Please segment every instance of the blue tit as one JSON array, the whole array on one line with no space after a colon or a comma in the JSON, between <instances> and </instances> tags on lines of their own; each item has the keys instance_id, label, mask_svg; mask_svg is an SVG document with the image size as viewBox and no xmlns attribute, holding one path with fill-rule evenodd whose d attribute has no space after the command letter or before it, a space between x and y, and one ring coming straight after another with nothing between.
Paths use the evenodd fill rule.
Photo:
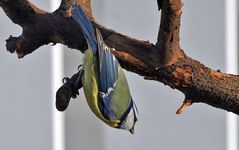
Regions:
<instances>
[{"instance_id":1,"label":"blue tit","mask_svg":"<svg viewBox=\"0 0 239 150\"><path fill-rule=\"evenodd\" d=\"M97 29L95 30L92 25L81 6L77 4L72 7L72 15L75 20L81 28L85 38L87 42L88 48L84 53L85 55L82 68L84 73L81 79L85 96L89 106L93 113L100 119L108 125L115 128L125 129L130 131L133 135L135 123L138 117L138 112L135 104L132 99L127 81L124 73L119 63L115 57L112 53L110 48L105 44L100 31Z\"/></svg>"}]
</instances>

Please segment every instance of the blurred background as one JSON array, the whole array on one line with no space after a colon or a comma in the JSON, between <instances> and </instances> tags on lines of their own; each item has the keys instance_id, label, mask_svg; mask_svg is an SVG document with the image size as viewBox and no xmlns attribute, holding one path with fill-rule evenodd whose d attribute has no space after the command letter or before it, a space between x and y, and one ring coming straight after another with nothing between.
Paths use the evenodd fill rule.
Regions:
<instances>
[{"instance_id":1,"label":"blurred background","mask_svg":"<svg viewBox=\"0 0 239 150\"><path fill-rule=\"evenodd\" d=\"M166 86L161 83L153 81L147 81L137 74L125 71L128 79L131 92L139 111L140 116L135 128L135 134L131 135L129 132L111 128L107 126L96 118L89 108L81 89L79 98L71 101L67 110L62 114L64 139L63 150L129 150L134 149L143 150L147 149L180 150L225 150L227 146L226 112L204 104L195 104L190 107L181 115L176 115L175 112L181 105L184 99L183 94ZM16 56L7 52L5 46L5 41L10 35L17 36L21 35L21 28L17 25L13 24L0 8L0 80L1 84L0 89L1 102L0 117L0 149L5 150L52 150L54 147L53 123L54 117L52 113L56 110L52 98L52 93L55 92L52 88L52 46L43 46L33 53L19 60ZM225 28L226 14L224 0L207 0L195 1L184 1L181 28L181 46L186 54L212 68L226 71L226 41L225 36L226 32ZM92 0L93 10L96 21L109 28L138 39L145 40L155 43L159 26L160 14L157 10L156 0L119 0ZM77 70L78 65L82 63L83 54L75 50L70 50L63 46L64 62L62 66L64 70L64 76L72 76ZM35 4L41 8L47 10L52 10L48 0L30 0ZM55 0L59 3L61 0Z\"/></svg>"}]
</instances>

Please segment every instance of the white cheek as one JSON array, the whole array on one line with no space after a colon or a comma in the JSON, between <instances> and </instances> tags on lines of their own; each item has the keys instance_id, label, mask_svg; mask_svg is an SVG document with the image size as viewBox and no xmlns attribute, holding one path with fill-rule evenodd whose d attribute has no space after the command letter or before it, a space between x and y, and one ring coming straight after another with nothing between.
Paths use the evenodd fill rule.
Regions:
<instances>
[{"instance_id":1,"label":"white cheek","mask_svg":"<svg viewBox=\"0 0 239 150\"><path fill-rule=\"evenodd\" d=\"M131 130L132 129L134 125L134 119L135 121L134 117L134 113L132 108L126 118L126 122L125 120L124 124L122 124L121 128L128 130Z\"/></svg>"}]
</instances>

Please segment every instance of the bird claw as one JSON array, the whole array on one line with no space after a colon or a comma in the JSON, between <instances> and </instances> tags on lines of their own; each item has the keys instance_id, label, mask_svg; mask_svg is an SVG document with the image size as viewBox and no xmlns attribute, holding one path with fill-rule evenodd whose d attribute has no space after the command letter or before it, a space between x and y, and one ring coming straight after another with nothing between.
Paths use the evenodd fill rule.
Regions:
<instances>
[{"instance_id":1,"label":"bird claw","mask_svg":"<svg viewBox=\"0 0 239 150\"><path fill-rule=\"evenodd\" d=\"M78 91L81 87L82 89L82 81L83 73L84 71L82 67L83 67L83 65L79 65L78 69L80 69L77 74L73 75L75 76L70 78L68 77L64 77L62 80L63 84L69 84L73 87L72 92L72 96L70 97L75 98L80 94L79 93Z\"/></svg>"},{"instance_id":2,"label":"bird claw","mask_svg":"<svg viewBox=\"0 0 239 150\"><path fill-rule=\"evenodd\" d=\"M83 67L82 63L81 65L79 65L77 69L79 70Z\"/></svg>"},{"instance_id":3,"label":"bird claw","mask_svg":"<svg viewBox=\"0 0 239 150\"><path fill-rule=\"evenodd\" d=\"M72 93L72 98L75 99L79 94L79 92L78 91L74 91L73 95Z\"/></svg>"},{"instance_id":4,"label":"bird claw","mask_svg":"<svg viewBox=\"0 0 239 150\"><path fill-rule=\"evenodd\" d=\"M63 84L71 80L70 79L69 77L64 77L62 80L62 82Z\"/></svg>"}]
</instances>

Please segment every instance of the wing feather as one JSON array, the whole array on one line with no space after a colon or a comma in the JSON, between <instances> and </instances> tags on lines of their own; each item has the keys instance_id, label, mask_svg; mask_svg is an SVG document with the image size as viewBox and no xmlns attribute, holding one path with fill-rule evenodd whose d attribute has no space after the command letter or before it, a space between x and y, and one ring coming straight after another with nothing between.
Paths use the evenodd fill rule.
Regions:
<instances>
[{"instance_id":1,"label":"wing feather","mask_svg":"<svg viewBox=\"0 0 239 150\"><path fill-rule=\"evenodd\" d=\"M100 80L100 89L101 91L106 93L110 87L112 89L115 83L118 78L119 64L117 60L110 50L110 48L106 46L101 35L100 31L98 29L96 30L97 34L98 49L99 57L99 62Z\"/></svg>"}]
</instances>

